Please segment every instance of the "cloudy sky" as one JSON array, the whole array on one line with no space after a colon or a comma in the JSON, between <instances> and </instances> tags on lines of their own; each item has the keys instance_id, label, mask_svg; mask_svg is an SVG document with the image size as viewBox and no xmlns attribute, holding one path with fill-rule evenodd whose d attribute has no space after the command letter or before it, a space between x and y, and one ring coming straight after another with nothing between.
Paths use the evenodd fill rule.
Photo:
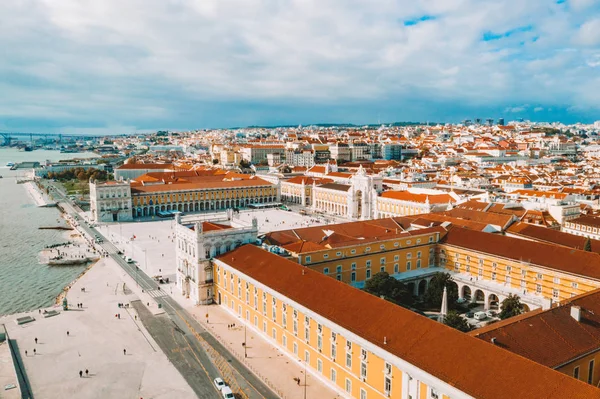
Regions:
<instances>
[{"instance_id":1,"label":"cloudy sky","mask_svg":"<svg viewBox=\"0 0 600 399\"><path fill-rule=\"evenodd\" d=\"M479 117L592 122L600 119L600 0L119 0L1 0L0 5L0 121L0 131L51 131L127 132L143 130L334 122L369 123L400 121L457 121Z\"/></svg>"}]
</instances>

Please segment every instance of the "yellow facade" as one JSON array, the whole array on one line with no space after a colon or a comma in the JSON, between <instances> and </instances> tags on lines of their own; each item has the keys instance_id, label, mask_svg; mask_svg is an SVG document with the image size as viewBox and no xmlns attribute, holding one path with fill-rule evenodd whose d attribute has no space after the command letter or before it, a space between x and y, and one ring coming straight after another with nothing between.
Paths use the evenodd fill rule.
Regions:
<instances>
[{"instance_id":1,"label":"yellow facade","mask_svg":"<svg viewBox=\"0 0 600 399\"><path fill-rule=\"evenodd\" d=\"M288 299L263 289L237 274L235 270L217 262L215 269L215 302L225 307L253 327L274 344L286 350L287 354L296 359L303 361L323 380L334 386L339 391L354 398L364 399L381 398L401 398L403 380L404 372L367 348L368 344L361 346L361 342L353 342L343 335L341 328L336 329L334 324L328 321L321 323L299 309L295 309ZM419 397L430 399L431 388L422 382L414 380ZM440 399L449 397L440 395Z\"/></svg>"},{"instance_id":2,"label":"yellow facade","mask_svg":"<svg viewBox=\"0 0 600 399\"><path fill-rule=\"evenodd\" d=\"M597 386L600 382L600 352L597 351L593 353L560 367L556 368L556 370L590 384Z\"/></svg>"},{"instance_id":3,"label":"yellow facade","mask_svg":"<svg viewBox=\"0 0 600 399\"><path fill-rule=\"evenodd\" d=\"M600 282L580 276L572 275L558 270L545 268L541 266L500 257L463 248L459 248L441 243L439 247L439 265L453 271L472 275L474 279L480 279L497 282L530 294L538 294L555 302L564 300L600 287Z\"/></svg>"},{"instance_id":4,"label":"yellow facade","mask_svg":"<svg viewBox=\"0 0 600 399\"><path fill-rule=\"evenodd\" d=\"M376 273L384 271L391 275L435 266L435 247L439 238L439 232L430 232L424 234L386 240L351 246L304 253L300 254L300 263L313 269L347 283L362 282L369 279Z\"/></svg>"}]
</instances>

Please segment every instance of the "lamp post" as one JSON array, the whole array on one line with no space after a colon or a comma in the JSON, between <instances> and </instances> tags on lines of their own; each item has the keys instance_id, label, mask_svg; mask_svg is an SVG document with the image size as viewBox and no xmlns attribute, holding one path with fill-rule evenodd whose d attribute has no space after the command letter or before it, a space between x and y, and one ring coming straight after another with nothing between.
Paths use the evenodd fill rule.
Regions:
<instances>
[{"instance_id":1,"label":"lamp post","mask_svg":"<svg viewBox=\"0 0 600 399\"><path fill-rule=\"evenodd\" d=\"M243 345L244 349L244 358L247 358L247 339L246 324L244 324L244 341Z\"/></svg>"},{"instance_id":2,"label":"lamp post","mask_svg":"<svg viewBox=\"0 0 600 399\"><path fill-rule=\"evenodd\" d=\"M307 395L307 363L305 358L304 365L304 399L306 399Z\"/></svg>"}]
</instances>

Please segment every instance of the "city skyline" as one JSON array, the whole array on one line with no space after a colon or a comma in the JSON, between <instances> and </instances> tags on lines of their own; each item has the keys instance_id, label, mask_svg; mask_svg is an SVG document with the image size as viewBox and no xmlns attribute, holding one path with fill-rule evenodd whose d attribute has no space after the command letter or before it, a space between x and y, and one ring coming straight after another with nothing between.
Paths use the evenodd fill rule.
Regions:
<instances>
[{"instance_id":1,"label":"city skyline","mask_svg":"<svg viewBox=\"0 0 600 399\"><path fill-rule=\"evenodd\" d=\"M591 0L570 0L522 2L509 0L486 4L473 1L361 2L258 2L130 1L125 3L28 0L17 4L0 4L0 13L6 18L0 29L0 42L8 55L0 61L0 86L4 95L0 102L0 131L72 131L103 134L166 129L180 130L259 125L263 126L332 123L373 124L400 121L458 122L468 118L592 123L599 119L600 87L600 6Z\"/></svg>"}]
</instances>

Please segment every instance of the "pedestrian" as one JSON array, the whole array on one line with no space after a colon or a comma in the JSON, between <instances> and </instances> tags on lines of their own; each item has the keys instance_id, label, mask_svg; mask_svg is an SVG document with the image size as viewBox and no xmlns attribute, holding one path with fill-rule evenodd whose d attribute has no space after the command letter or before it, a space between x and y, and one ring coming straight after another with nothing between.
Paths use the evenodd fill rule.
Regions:
<instances>
[{"instance_id":1,"label":"pedestrian","mask_svg":"<svg viewBox=\"0 0 600 399\"><path fill-rule=\"evenodd\" d=\"M80 370L79 373L80 378L82 378L83 372L84 371Z\"/></svg>"},{"instance_id":2,"label":"pedestrian","mask_svg":"<svg viewBox=\"0 0 600 399\"><path fill-rule=\"evenodd\" d=\"M118 314L118 319L120 319L120 314Z\"/></svg>"},{"instance_id":3,"label":"pedestrian","mask_svg":"<svg viewBox=\"0 0 600 399\"><path fill-rule=\"evenodd\" d=\"M137 315L134 315L135 320L137 320Z\"/></svg>"},{"instance_id":4,"label":"pedestrian","mask_svg":"<svg viewBox=\"0 0 600 399\"><path fill-rule=\"evenodd\" d=\"M124 355L126 355L126 349L123 350Z\"/></svg>"},{"instance_id":5,"label":"pedestrian","mask_svg":"<svg viewBox=\"0 0 600 399\"><path fill-rule=\"evenodd\" d=\"M39 314L41 314L41 309L39 309Z\"/></svg>"},{"instance_id":6,"label":"pedestrian","mask_svg":"<svg viewBox=\"0 0 600 399\"><path fill-rule=\"evenodd\" d=\"M28 356L28 352L29 351L25 350L25 355Z\"/></svg>"},{"instance_id":7,"label":"pedestrian","mask_svg":"<svg viewBox=\"0 0 600 399\"><path fill-rule=\"evenodd\" d=\"M37 336L34 340L36 344L38 343L38 339Z\"/></svg>"},{"instance_id":8,"label":"pedestrian","mask_svg":"<svg viewBox=\"0 0 600 399\"><path fill-rule=\"evenodd\" d=\"M88 377L89 373L88 369L85 370L86 377Z\"/></svg>"},{"instance_id":9,"label":"pedestrian","mask_svg":"<svg viewBox=\"0 0 600 399\"><path fill-rule=\"evenodd\" d=\"M297 378L296 381L297 381L297 385L300 385L300 378Z\"/></svg>"},{"instance_id":10,"label":"pedestrian","mask_svg":"<svg viewBox=\"0 0 600 399\"><path fill-rule=\"evenodd\" d=\"M35 357L36 354L36 348L33 349L34 355Z\"/></svg>"},{"instance_id":11,"label":"pedestrian","mask_svg":"<svg viewBox=\"0 0 600 399\"><path fill-rule=\"evenodd\" d=\"M70 334L69 331L66 332L67 336L71 335Z\"/></svg>"}]
</instances>

